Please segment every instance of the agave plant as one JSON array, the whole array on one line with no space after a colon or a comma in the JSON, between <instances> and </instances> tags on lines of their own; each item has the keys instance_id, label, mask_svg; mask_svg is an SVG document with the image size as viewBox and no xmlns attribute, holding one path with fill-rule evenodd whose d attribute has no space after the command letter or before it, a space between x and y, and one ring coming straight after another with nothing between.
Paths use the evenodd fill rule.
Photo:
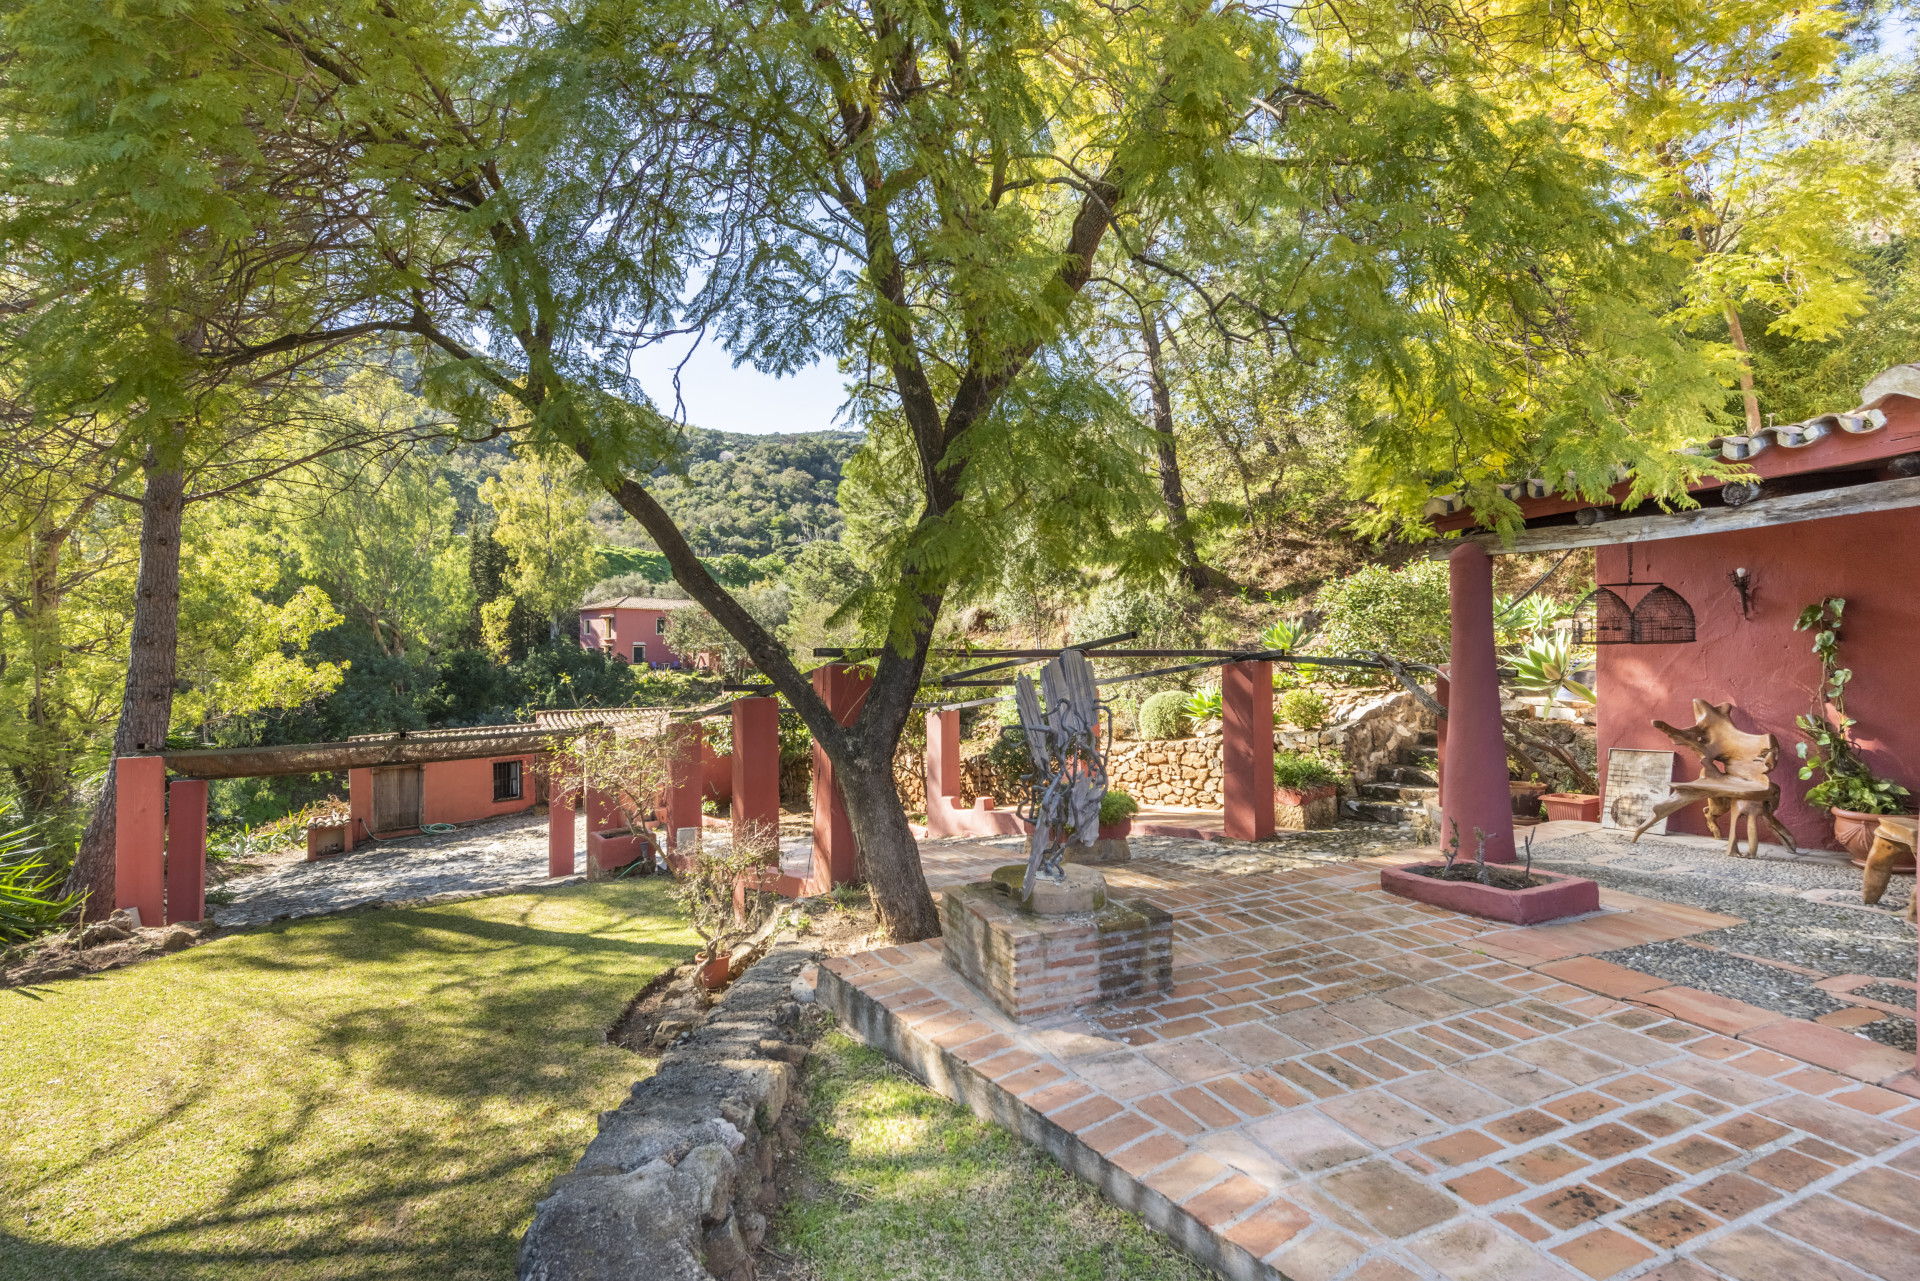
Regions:
<instances>
[{"instance_id":1,"label":"agave plant","mask_svg":"<svg viewBox=\"0 0 1920 1281\"><path fill-rule=\"evenodd\" d=\"M1521 653L1510 658L1516 674L1508 682L1516 688L1533 693L1552 695L1564 688L1579 699L1589 702L1597 702L1594 691L1572 679L1576 661L1573 648L1563 640L1542 636L1530 642Z\"/></svg>"},{"instance_id":2,"label":"agave plant","mask_svg":"<svg viewBox=\"0 0 1920 1281\"><path fill-rule=\"evenodd\" d=\"M44 859L44 849L33 844L33 832L26 827L0 834L0 941L17 942L56 928L64 916L79 904L84 894L58 895L62 875Z\"/></svg>"},{"instance_id":3,"label":"agave plant","mask_svg":"<svg viewBox=\"0 0 1920 1281\"><path fill-rule=\"evenodd\" d=\"M1315 634L1315 627L1306 619L1293 618L1280 620L1267 628L1261 635L1262 644L1269 649L1293 651L1305 645Z\"/></svg>"},{"instance_id":4,"label":"agave plant","mask_svg":"<svg viewBox=\"0 0 1920 1281\"><path fill-rule=\"evenodd\" d=\"M1517 602L1507 597L1497 598L1494 604L1496 626L1504 642L1517 644L1526 644L1551 634L1560 620L1572 616L1574 605L1534 594Z\"/></svg>"},{"instance_id":5,"label":"agave plant","mask_svg":"<svg viewBox=\"0 0 1920 1281\"><path fill-rule=\"evenodd\" d=\"M1190 720L1196 723L1211 720L1220 720L1223 716L1223 692L1217 688L1198 690L1190 695L1184 708Z\"/></svg>"}]
</instances>

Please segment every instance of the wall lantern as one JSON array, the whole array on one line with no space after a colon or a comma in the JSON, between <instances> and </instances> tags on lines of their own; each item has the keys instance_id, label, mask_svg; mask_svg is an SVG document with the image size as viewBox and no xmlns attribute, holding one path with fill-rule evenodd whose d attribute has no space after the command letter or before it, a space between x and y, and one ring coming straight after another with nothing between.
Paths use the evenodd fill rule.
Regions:
<instances>
[{"instance_id":1,"label":"wall lantern","mask_svg":"<svg viewBox=\"0 0 1920 1281\"><path fill-rule=\"evenodd\" d=\"M1629 544L1628 579L1623 583L1601 584L1576 608L1574 634L1575 644L1609 645L1620 644L1649 645L1691 643L1696 640L1696 619L1690 604L1677 592L1661 583L1634 583L1631 548ZM1623 595L1612 588L1652 587L1635 605L1629 608Z\"/></svg>"}]
</instances>

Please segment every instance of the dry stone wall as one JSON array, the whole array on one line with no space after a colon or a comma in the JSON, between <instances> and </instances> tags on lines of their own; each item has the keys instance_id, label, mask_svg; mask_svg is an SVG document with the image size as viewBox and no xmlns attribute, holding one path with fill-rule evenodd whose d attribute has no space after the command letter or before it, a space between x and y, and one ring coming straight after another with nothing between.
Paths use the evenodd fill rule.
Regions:
<instances>
[{"instance_id":1,"label":"dry stone wall","mask_svg":"<svg viewBox=\"0 0 1920 1281\"><path fill-rule=\"evenodd\" d=\"M1222 739L1215 734L1203 737L1169 740L1144 740L1114 744L1108 756L1108 787L1128 792L1141 805L1169 805L1210 808L1222 805Z\"/></svg>"},{"instance_id":2,"label":"dry stone wall","mask_svg":"<svg viewBox=\"0 0 1920 1281\"><path fill-rule=\"evenodd\" d=\"M1373 782L1396 763L1401 748L1416 743L1422 735L1436 731L1436 717L1407 691L1376 691L1356 698L1352 691L1342 690L1337 701L1326 691L1333 706L1330 725L1318 730L1281 729L1277 735L1281 749L1330 752L1341 760L1351 777L1363 782Z\"/></svg>"}]
</instances>

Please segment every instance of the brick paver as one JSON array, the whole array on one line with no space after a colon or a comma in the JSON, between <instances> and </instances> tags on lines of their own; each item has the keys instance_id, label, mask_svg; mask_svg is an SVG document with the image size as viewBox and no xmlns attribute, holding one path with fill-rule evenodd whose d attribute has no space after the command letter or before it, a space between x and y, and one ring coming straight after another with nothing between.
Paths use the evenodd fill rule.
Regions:
<instances>
[{"instance_id":1,"label":"brick paver","mask_svg":"<svg viewBox=\"0 0 1920 1281\"><path fill-rule=\"evenodd\" d=\"M1346 1278L1500 1277L1911 1281L1920 1267L1920 1100L1909 1061L1843 1029L1789 1018L1595 961L1585 953L1721 927L1729 918L1609 892L1604 914L1562 925L1513 930L1390 897L1377 890L1377 865L1329 866L1241 877L1213 876L1191 865L1142 861L1107 872L1116 892L1148 898L1175 916L1174 991L1017 1026L942 964L937 941L825 962L821 994L847 1021L935 1080L981 1066L966 1092L999 1091L998 1114L1162 1228L1237 1275ZM917 992L915 1005L888 1009L899 992Z\"/></svg>"}]
</instances>

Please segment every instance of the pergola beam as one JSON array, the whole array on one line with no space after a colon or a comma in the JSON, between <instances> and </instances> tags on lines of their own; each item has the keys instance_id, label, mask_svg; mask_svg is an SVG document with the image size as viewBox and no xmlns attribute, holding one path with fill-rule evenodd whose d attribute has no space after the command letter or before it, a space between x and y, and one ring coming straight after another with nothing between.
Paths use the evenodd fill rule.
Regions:
<instances>
[{"instance_id":1,"label":"pergola beam","mask_svg":"<svg viewBox=\"0 0 1920 1281\"><path fill-rule=\"evenodd\" d=\"M583 733L592 726L562 729L515 726L508 732L477 731L457 736L434 732L339 742L159 752L169 772L180 777L196 779L263 777L332 772L371 767L480 759L545 751L550 741Z\"/></svg>"},{"instance_id":2,"label":"pergola beam","mask_svg":"<svg viewBox=\"0 0 1920 1281\"><path fill-rule=\"evenodd\" d=\"M1903 477L1819 491L1757 499L1737 507L1700 508L1682 512L1629 515L1614 514L1593 525L1556 525L1522 530L1509 542L1493 531L1470 534L1463 540L1480 544L1491 555L1529 554L1686 537L1759 528L1840 516L1920 506L1920 477Z\"/></svg>"}]
</instances>

